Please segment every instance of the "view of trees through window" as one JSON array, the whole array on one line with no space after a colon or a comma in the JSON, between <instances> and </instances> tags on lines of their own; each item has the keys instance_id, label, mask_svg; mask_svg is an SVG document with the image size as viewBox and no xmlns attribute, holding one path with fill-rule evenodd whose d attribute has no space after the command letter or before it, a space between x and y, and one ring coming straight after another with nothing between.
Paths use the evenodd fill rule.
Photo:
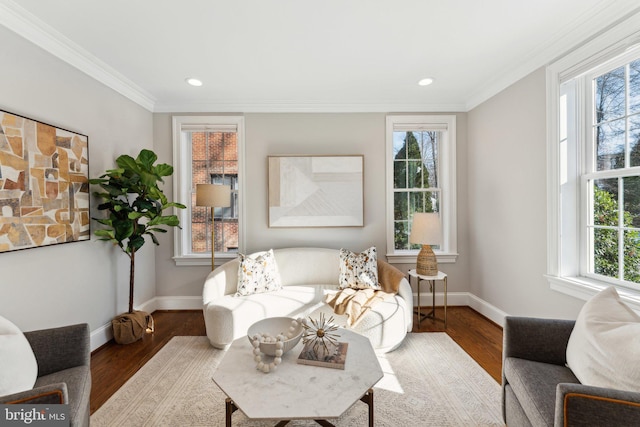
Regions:
<instances>
[{"instance_id":1,"label":"view of trees through window","mask_svg":"<svg viewBox=\"0 0 640 427\"><path fill-rule=\"evenodd\" d=\"M636 60L597 77L593 80L594 94L595 177L592 181L593 219L593 273L640 284L640 60Z\"/></svg>"},{"instance_id":2,"label":"view of trees through window","mask_svg":"<svg viewBox=\"0 0 640 427\"><path fill-rule=\"evenodd\" d=\"M410 227L414 212L439 212L440 198L440 189L438 183L438 154L441 137L441 131L393 131L394 213L394 242L396 250L418 249L420 245L411 245L409 241Z\"/></svg>"}]
</instances>

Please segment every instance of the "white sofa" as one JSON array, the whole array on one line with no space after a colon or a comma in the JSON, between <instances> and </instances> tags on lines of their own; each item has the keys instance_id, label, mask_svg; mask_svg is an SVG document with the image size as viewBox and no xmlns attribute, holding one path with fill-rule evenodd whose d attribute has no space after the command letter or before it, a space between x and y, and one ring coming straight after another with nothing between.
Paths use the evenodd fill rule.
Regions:
<instances>
[{"instance_id":1,"label":"white sofa","mask_svg":"<svg viewBox=\"0 0 640 427\"><path fill-rule=\"evenodd\" d=\"M339 250L322 248L288 248L273 250L283 286L281 290L236 297L239 260L235 259L213 270L206 278L203 291L203 310L207 335L212 346L223 349L228 347L232 341L245 335L249 327L255 322L263 318L280 316L317 318L320 312L334 316L336 324L346 326L347 320L346 315L335 315L331 307L322 301L328 292L337 292L339 272ZM412 329L413 323L413 300L411 287L407 279L403 278L400 284L398 293L394 297L375 304L365 316L352 330L368 337L377 352L387 352L395 349Z\"/></svg>"}]
</instances>

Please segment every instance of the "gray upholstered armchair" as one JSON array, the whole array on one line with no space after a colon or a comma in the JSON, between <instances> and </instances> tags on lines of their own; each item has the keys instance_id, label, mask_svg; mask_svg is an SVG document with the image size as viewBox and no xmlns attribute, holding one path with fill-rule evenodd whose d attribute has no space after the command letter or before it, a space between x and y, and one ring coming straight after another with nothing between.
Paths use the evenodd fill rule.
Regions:
<instances>
[{"instance_id":1,"label":"gray upholstered armchair","mask_svg":"<svg viewBox=\"0 0 640 427\"><path fill-rule=\"evenodd\" d=\"M502 386L503 390L503 417L509 427L524 426L616 426L640 425L640 393L616 390L582 385L572 372L566 365L566 348L575 322L570 320L562 320L516 317L506 317L504 331Z\"/></svg>"},{"instance_id":2,"label":"gray upholstered armchair","mask_svg":"<svg viewBox=\"0 0 640 427\"><path fill-rule=\"evenodd\" d=\"M89 426L91 381L89 329L87 323L69 326L28 332L24 333L32 348L38 365L38 377L33 389L0 397L0 403L25 404L69 404L70 426Z\"/></svg>"}]
</instances>

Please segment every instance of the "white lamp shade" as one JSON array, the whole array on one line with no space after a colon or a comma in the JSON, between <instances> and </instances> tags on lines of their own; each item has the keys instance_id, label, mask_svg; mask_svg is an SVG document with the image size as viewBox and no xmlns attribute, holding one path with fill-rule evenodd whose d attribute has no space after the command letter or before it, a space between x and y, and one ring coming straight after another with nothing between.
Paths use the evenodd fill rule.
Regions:
<instances>
[{"instance_id":1,"label":"white lamp shade","mask_svg":"<svg viewBox=\"0 0 640 427\"><path fill-rule=\"evenodd\" d=\"M219 207L230 207L230 186L226 185L208 184L197 184L196 191L196 206Z\"/></svg>"},{"instance_id":2,"label":"white lamp shade","mask_svg":"<svg viewBox=\"0 0 640 427\"><path fill-rule=\"evenodd\" d=\"M429 245L437 245L441 244L442 238L442 233L439 215L438 213L414 213L411 231L409 238L409 242L414 244Z\"/></svg>"}]
</instances>

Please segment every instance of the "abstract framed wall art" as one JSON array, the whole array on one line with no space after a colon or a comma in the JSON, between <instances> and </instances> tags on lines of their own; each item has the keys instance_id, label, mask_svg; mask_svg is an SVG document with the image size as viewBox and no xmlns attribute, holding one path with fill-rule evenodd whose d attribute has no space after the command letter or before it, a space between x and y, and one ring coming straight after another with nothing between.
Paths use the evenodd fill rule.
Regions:
<instances>
[{"instance_id":1,"label":"abstract framed wall art","mask_svg":"<svg viewBox=\"0 0 640 427\"><path fill-rule=\"evenodd\" d=\"M83 135L4 111L0 110L0 253L4 252L85 240L90 240L88 149L88 137Z\"/></svg>"},{"instance_id":2,"label":"abstract framed wall art","mask_svg":"<svg viewBox=\"0 0 640 427\"><path fill-rule=\"evenodd\" d=\"M347 155L337 156L328 155L324 156L268 156L268 173L269 227L364 227L364 157L360 155Z\"/></svg>"}]
</instances>

